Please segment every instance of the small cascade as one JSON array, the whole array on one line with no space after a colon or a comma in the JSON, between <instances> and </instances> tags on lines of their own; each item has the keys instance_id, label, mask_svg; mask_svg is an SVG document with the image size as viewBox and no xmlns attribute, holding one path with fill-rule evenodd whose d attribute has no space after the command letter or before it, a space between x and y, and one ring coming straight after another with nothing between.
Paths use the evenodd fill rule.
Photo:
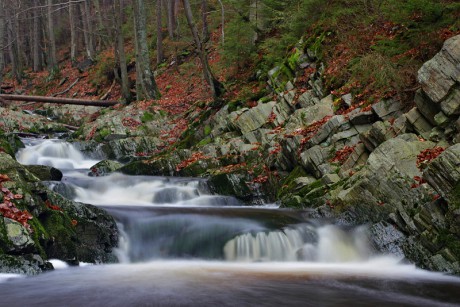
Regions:
<instances>
[{"instance_id":1,"label":"small cascade","mask_svg":"<svg viewBox=\"0 0 460 307\"><path fill-rule=\"evenodd\" d=\"M126 263L149 261L155 259L184 258L217 259L238 262L294 261L330 263L355 262L367 260L370 255L364 228L345 230L337 226L331 225L318 227L302 219L295 220L279 210L264 210L252 212L234 197L211 195L203 179L141 176L129 176L117 173L101 177L88 177L88 170L78 169L93 165L97 161L87 159L71 144L56 140L29 140L28 147L18 153L18 160L25 164L43 164L67 169L64 180L58 183L49 183L50 188L63 195L76 201L105 207L118 221L121 234L120 247L118 251L119 260ZM280 220L290 221L283 224Z\"/></svg>"},{"instance_id":2,"label":"small cascade","mask_svg":"<svg viewBox=\"0 0 460 307\"><path fill-rule=\"evenodd\" d=\"M330 262L347 262L364 261L369 259L372 253L363 226L347 231L335 225L329 225L316 228L308 224L300 224L302 225L291 226L282 230L268 231L270 232L247 233L239 235L226 243L224 249L225 259L231 261L244 261L248 262L263 261L289 261Z\"/></svg>"},{"instance_id":3,"label":"small cascade","mask_svg":"<svg viewBox=\"0 0 460 307\"><path fill-rule=\"evenodd\" d=\"M85 159L82 153L75 148L72 144L58 140L35 140L27 139L29 140L24 140L27 146L19 151L17 155L17 159L21 164L28 165L45 165L54 167L63 170L89 168L99 161L95 160Z\"/></svg>"},{"instance_id":4,"label":"small cascade","mask_svg":"<svg viewBox=\"0 0 460 307\"><path fill-rule=\"evenodd\" d=\"M257 261L296 261L300 259L298 254L301 249L308 241L313 242L316 240L314 231L308 225L300 225L295 228L287 228L283 230L279 230L267 232L259 232L254 234L250 233L242 234L226 243L224 250L226 260L233 261L246 261L250 262Z\"/></svg>"},{"instance_id":5,"label":"small cascade","mask_svg":"<svg viewBox=\"0 0 460 307\"><path fill-rule=\"evenodd\" d=\"M225 217L225 212L215 212L211 214L201 214L192 210L188 212L164 211L147 208L141 211L129 212L123 207L111 207L107 210L120 222L121 238L117 255L121 262L130 263L143 262L158 259L224 259L223 247L226 242L239 233L247 231L261 231L266 229L260 222L244 218L231 218Z\"/></svg>"},{"instance_id":6,"label":"small cascade","mask_svg":"<svg viewBox=\"0 0 460 307\"><path fill-rule=\"evenodd\" d=\"M366 227L362 226L347 231L335 225L326 225L318 229L318 234L319 240L317 250L317 261L322 262L336 263L349 262L359 262L368 260L372 255L371 248L369 244Z\"/></svg>"},{"instance_id":7,"label":"small cascade","mask_svg":"<svg viewBox=\"0 0 460 307\"><path fill-rule=\"evenodd\" d=\"M113 206L153 206L175 206L179 207L183 206L192 207L199 206L203 207L224 206L241 206L242 204L236 199L232 197L214 195L210 195L204 180L198 179L180 178L180 179L161 177L129 176L117 173L102 177L89 177L81 173L74 172L66 178L64 183L53 184L49 187L65 196L70 196L73 200L94 205Z\"/></svg>"}]
</instances>

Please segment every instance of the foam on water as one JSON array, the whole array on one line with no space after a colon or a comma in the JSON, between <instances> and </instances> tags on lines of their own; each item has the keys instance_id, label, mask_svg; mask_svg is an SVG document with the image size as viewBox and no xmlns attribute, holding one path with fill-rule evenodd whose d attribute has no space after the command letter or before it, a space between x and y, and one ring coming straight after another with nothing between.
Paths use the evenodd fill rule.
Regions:
<instances>
[{"instance_id":1,"label":"foam on water","mask_svg":"<svg viewBox=\"0 0 460 307\"><path fill-rule=\"evenodd\" d=\"M13 279L22 278L24 277L24 275L18 274L14 274L0 273L0 283L6 282L9 281Z\"/></svg>"},{"instance_id":2,"label":"foam on water","mask_svg":"<svg viewBox=\"0 0 460 307\"><path fill-rule=\"evenodd\" d=\"M81 152L76 149L72 144L58 140L46 140L38 142L35 141L31 142L30 145L20 150L17 155L17 159L21 164L28 165L45 165L54 167L62 170L69 169L74 169L89 168L98 162L98 160L86 159Z\"/></svg>"}]
</instances>

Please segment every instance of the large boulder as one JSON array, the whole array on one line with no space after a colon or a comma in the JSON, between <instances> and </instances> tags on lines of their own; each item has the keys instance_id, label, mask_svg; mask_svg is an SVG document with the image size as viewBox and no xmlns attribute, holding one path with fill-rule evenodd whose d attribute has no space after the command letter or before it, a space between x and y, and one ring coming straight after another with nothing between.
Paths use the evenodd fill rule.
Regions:
<instances>
[{"instance_id":1,"label":"large boulder","mask_svg":"<svg viewBox=\"0 0 460 307\"><path fill-rule=\"evenodd\" d=\"M24 167L34 175L38 178L43 181L59 181L62 179L63 175L61 171L60 170L50 166L38 165L28 165Z\"/></svg>"},{"instance_id":2,"label":"large boulder","mask_svg":"<svg viewBox=\"0 0 460 307\"><path fill-rule=\"evenodd\" d=\"M230 121L243 134L248 132L253 131L261 127L268 122L270 116L276 103L275 101L265 103L259 103L257 106L250 109L243 109L233 112L229 116Z\"/></svg>"},{"instance_id":3,"label":"large boulder","mask_svg":"<svg viewBox=\"0 0 460 307\"><path fill-rule=\"evenodd\" d=\"M51 191L41 183L39 179L9 155L0 151L0 184L1 188L0 197L0 272L35 274L52 267L46 260L52 257L77 264L79 261L95 263L116 261L116 257L112 253L112 249L118 245L118 231L114 219L102 209L92 206L73 202Z\"/></svg>"},{"instance_id":4,"label":"large boulder","mask_svg":"<svg viewBox=\"0 0 460 307\"><path fill-rule=\"evenodd\" d=\"M434 103L439 103L446 98L454 84L460 82L460 35L457 35L446 41L441 51L437 54L429 61L424 64L418 73L418 78L423 90Z\"/></svg>"}]
</instances>

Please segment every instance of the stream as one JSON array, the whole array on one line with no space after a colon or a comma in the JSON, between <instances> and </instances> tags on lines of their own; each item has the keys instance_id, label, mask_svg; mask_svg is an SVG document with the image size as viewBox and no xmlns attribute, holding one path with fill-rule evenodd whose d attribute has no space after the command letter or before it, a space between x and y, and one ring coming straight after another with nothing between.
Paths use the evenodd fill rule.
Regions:
<instances>
[{"instance_id":1,"label":"stream","mask_svg":"<svg viewBox=\"0 0 460 307\"><path fill-rule=\"evenodd\" d=\"M365 226L353 228L339 226L330 222L310 218L308 211L282 210L275 204L248 206L231 197L212 195L204 179L163 177L129 176L116 173L102 177L90 177L87 170L98 161L87 158L70 144L55 140L25 140L27 147L17 154L18 161L24 164L43 164L59 168L64 174L62 182L49 182L49 187L73 200L102 207L116 218L121 235L116 254L119 260L118 264L71 267L59 261L53 261L56 270L33 277L6 275L0 276L0 306L292 306L460 306L460 278L420 270L391 256L376 254L369 245Z\"/></svg>"}]
</instances>

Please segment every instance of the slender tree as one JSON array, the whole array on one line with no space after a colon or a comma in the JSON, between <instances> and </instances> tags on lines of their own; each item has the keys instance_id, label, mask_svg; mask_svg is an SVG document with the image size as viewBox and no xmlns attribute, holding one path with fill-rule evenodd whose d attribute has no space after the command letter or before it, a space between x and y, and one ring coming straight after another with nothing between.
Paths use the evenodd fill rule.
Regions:
<instances>
[{"instance_id":1,"label":"slender tree","mask_svg":"<svg viewBox=\"0 0 460 307\"><path fill-rule=\"evenodd\" d=\"M5 63L4 62L4 49L5 43L4 45L5 39L5 9L4 0L0 0L0 85L1 85L3 78L3 71ZM0 87L0 91L1 93L1 89Z\"/></svg>"},{"instance_id":2,"label":"slender tree","mask_svg":"<svg viewBox=\"0 0 460 307\"><path fill-rule=\"evenodd\" d=\"M188 24L195 42L197 52L201 62L204 78L210 87L213 97L215 98L219 97L223 90L223 86L214 76L211 70L209 65L207 52L203 40L200 38L198 30L194 22L193 17L192 11L189 0L182 0L187 21Z\"/></svg>"},{"instance_id":3,"label":"slender tree","mask_svg":"<svg viewBox=\"0 0 460 307\"><path fill-rule=\"evenodd\" d=\"M146 10L144 0L134 0L134 13L135 35L136 59L136 90L137 88L138 99L158 99L160 95L158 88L154 79L153 73L151 69L149 54L149 50L147 42Z\"/></svg>"},{"instance_id":4,"label":"slender tree","mask_svg":"<svg viewBox=\"0 0 460 307\"><path fill-rule=\"evenodd\" d=\"M100 50L106 46L107 36L102 17L101 5L99 0L94 0L95 12L97 19L97 33L98 40L97 47L98 45L98 50Z\"/></svg>"},{"instance_id":5,"label":"slender tree","mask_svg":"<svg viewBox=\"0 0 460 307\"><path fill-rule=\"evenodd\" d=\"M167 7L168 33L171 40L174 40L176 37L177 24L176 11L176 2L178 2L178 0L166 0L167 2Z\"/></svg>"},{"instance_id":6,"label":"slender tree","mask_svg":"<svg viewBox=\"0 0 460 307\"><path fill-rule=\"evenodd\" d=\"M226 45L225 44L225 9L223 4L221 0L218 0L219 3L221 7L221 36L222 46Z\"/></svg>"},{"instance_id":7,"label":"slender tree","mask_svg":"<svg viewBox=\"0 0 460 307\"><path fill-rule=\"evenodd\" d=\"M118 61L120 69L120 74L122 94L125 101L129 103L132 99L127 68L126 57L124 43L124 39L122 31L122 23L124 18L123 7L123 0L114 0L114 13L115 17L114 19L116 43L115 49L116 51L116 57Z\"/></svg>"},{"instance_id":8,"label":"slender tree","mask_svg":"<svg viewBox=\"0 0 460 307\"><path fill-rule=\"evenodd\" d=\"M164 59L163 45L162 26L162 0L157 0L156 3L156 14L157 34L157 63L160 64Z\"/></svg>"},{"instance_id":9,"label":"slender tree","mask_svg":"<svg viewBox=\"0 0 460 307\"><path fill-rule=\"evenodd\" d=\"M90 10L89 0L84 0L83 5L82 12L83 10L83 25L86 50L87 55L88 59L93 60L95 55L94 42L93 37L94 39L94 34L92 22L90 16L91 18L91 8Z\"/></svg>"},{"instance_id":10,"label":"slender tree","mask_svg":"<svg viewBox=\"0 0 460 307\"><path fill-rule=\"evenodd\" d=\"M74 3L70 3L68 8L69 12L70 37L70 55L72 64L76 64L77 52L77 27L76 12L76 8L77 8Z\"/></svg>"},{"instance_id":11,"label":"slender tree","mask_svg":"<svg viewBox=\"0 0 460 307\"><path fill-rule=\"evenodd\" d=\"M202 19L202 39L203 43L204 43L208 42L210 38L208 22L208 17L207 19L208 13L208 7L207 0L201 0L201 7L202 15L201 13Z\"/></svg>"},{"instance_id":12,"label":"slender tree","mask_svg":"<svg viewBox=\"0 0 460 307\"><path fill-rule=\"evenodd\" d=\"M56 43L54 29L53 5L53 0L47 0L47 6L48 28L48 39L49 43L48 58L49 63L48 61L49 70L53 72L57 70L57 66L58 66L57 62Z\"/></svg>"},{"instance_id":13,"label":"slender tree","mask_svg":"<svg viewBox=\"0 0 460 307\"><path fill-rule=\"evenodd\" d=\"M15 21L15 8L10 6L7 10L6 17L7 15L7 34L8 44L7 42L8 50L8 54L11 64L12 72L16 80L20 83L22 82L22 70L19 57L18 46L18 42L16 39L16 31L17 31L16 27L17 23Z\"/></svg>"},{"instance_id":14,"label":"slender tree","mask_svg":"<svg viewBox=\"0 0 460 307\"><path fill-rule=\"evenodd\" d=\"M41 31L41 25L40 20L41 10L39 7L39 0L34 0L34 4L35 8L33 11L33 38L32 42L33 58L33 69L35 72L43 70L42 52L41 45L41 38L42 40Z\"/></svg>"}]
</instances>

